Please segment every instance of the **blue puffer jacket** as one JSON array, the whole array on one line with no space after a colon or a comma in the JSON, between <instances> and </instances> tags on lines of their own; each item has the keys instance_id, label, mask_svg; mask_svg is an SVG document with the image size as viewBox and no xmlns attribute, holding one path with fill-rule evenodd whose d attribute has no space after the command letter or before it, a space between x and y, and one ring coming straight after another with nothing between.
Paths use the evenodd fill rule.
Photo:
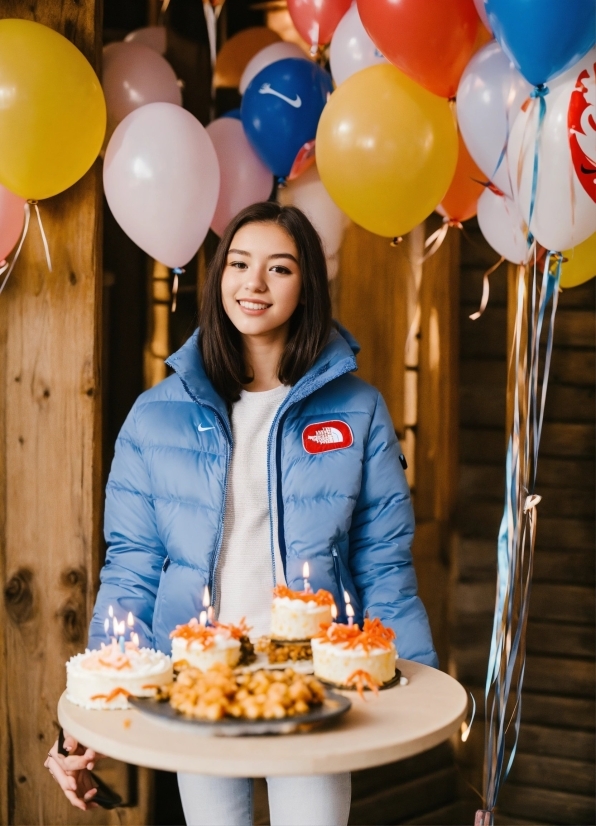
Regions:
<instances>
[{"instance_id":1,"label":"blue puffer jacket","mask_svg":"<svg viewBox=\"0 0 596 826\"><path fill-rule=\"evenodd\" d=\"M410 549L415 527L408 486L399 459L400 449L385 403L377 390L354 376L358 346L346 331L333 331L325 349L309 372L289 392L274 419L268 440L269 496L277 503L279 543L287 585L301 590L303 562L309 560L312 586L332 591L338 606L343 606L343 589L349 591L358 622L365 610L395 629L400 656L436 666L437 660L424 607L416 594L417 587ZM132 610L142 642L170 653L169 632L200 612L205 583L212 591L222 536L226 482L232 447L232 435L226 407L204 372L195 334L168 362L176 373L138 398L120 433L106 492L105 535L109 546L90 629L90 647L97 647L105 638L103 625L111 604L121 620Z\"/></svg>"}]
</instances>

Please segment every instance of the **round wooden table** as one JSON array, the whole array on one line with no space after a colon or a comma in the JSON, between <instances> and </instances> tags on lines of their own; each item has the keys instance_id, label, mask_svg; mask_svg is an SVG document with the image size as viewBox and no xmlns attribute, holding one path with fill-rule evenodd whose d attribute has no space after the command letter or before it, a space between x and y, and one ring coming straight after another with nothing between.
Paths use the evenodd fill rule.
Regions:
<instances>
[{"instance_id":1,"label":"round wooden table","mask_svg":"<svg viewBox=\"0 0 596 826\"><path fill-rule=\"evenodd\" d=\"M254 777L321 774L358 770L406 758L431 748L449 738L459 727L466 715L468 700L466 691L458 682L443 672L414 662L399 660L397 665L409 682L380 692L377 698L368 691L364 702L355 692L347 692L353 707L334 725L307 733L275 736L213 737L201 735L192 725L171 727L136 710L110 711L87 710L70 703L63 693L58 706L58 717L63 728L84 744L103 754L128 763L157 769L233 777Z\"/></svg>"}]
</instances>

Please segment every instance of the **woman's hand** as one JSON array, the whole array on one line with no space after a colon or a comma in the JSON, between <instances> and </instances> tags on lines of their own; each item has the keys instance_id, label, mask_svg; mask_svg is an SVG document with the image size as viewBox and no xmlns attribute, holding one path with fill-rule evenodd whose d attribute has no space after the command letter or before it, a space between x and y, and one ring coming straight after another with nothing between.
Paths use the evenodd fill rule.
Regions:
<instances>
[{"instance_id":1,"label":"woman's hand","mask_svg":"<svg viewBox=\"0 0 596 826\"><path fill-rule=\"evenodd\" d=\"M97 808L97 804L92 801L97 792L90 772L99 756L95 752L81 745L72 737L65 732L64 747L69 753L68 757L61 755L58 750L58 740L53 745L44 764L61 788L72 805L84 811L90 808Z\"/></svg>"}]
</instances>

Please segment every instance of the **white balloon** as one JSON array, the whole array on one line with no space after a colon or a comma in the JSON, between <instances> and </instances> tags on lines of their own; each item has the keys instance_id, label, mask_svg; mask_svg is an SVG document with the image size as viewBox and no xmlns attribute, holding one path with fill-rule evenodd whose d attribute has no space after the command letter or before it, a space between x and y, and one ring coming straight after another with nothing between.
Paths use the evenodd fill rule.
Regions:
<instances>
[{"instance_id":1,"label":"white balloon","mask_svg":"<svg viewBox=\"0 0 596 826\"><path fill-rule=\"evenodd\" d=\"M516 118L508 145L509 167L517 172L514 179L515 197L523 217L539 244L550 250L560 251L576 247L596 231L596 48L592 50L570 70L549 84L549 93L544 97L546 111L539 135L540 99L534 99ZM538 141L538 171L535 198L532 194L537 137ZM530 215L532 200L534 204L531 220Z\"/></svg>"},{"instance_id":2,"label":"white balloon","mask_svg":"<svg viewBox=\"0 0 596 826\"><path fill-rule=\"evenodd\" d=\"M499 195L487 188L480 196L477 206L477 220L483 236L493 249L507 260L517 264L525 263L528 259L528 246L526 238L526 228L518 208L514 201L504 195Z\"/></svg>"},{"instance_id":3,"label":"white balloon","mask_svg":"<svg viewBox=\"0 0 596 826\"><path fill-rule=\"evenodd\" d=\"M267 66L282 59L291 58L298 58L309 59L303 50L297 44L282 41L271 44L258 52L248 63L245 68L240 81L239 88L240 94L243 94L251 81L259 72Z\"/></svg>"},{"instance_id":4,"label":"white balloon","mask_svg":"<svg viewBox=\"0 0 596 826\"><path fill-rule=\"evenodd\" d=\"M507 158L502 156L515 119L524 101L528 98L532 87L515 68L496 41L491 42L474 55L467 66L460 81L456 100L458 124L465 143L473 159L489 180L509 197L513 196L511 181L515 172L508 168Z\"/></svg>"},{"instance_id":5,"label":"white balloon","mask_svg":"<svg viewBox=\"0 0 596 826\"><path fill-rule=\"evenodd\" d=\"M147 46L157 52L161 55L165 55L167 48L167 29L163 26L148 26L132 31L124 38L124 42L133 42L140 43Z\"/></svg>"},{"instance_id":6,"label":"white balloon","mask_svg":"<svg viewBox=\"0 0 596 826\"><path fill-rule=\"evenodd\" d=\"M349 224L349 219L335 203L331 198L320 179L316 166L313 166L296 179L288 183L287 187L278 190L278 199L281 204L296 206L304 212L315 228L321 238L330 273L337 274L337 264L332 263L340 248L345 230Z\"/></svg>"},{"instance_id":7,"label":"white balloon","mask_svg":"<svg viewBox=\"0 0 596 826\"><path fill-rule=\"evenodd\" d=\"M337 85L341 84L349 77L356 72L374 65L388 62L378 50L363 26L355 1L339 23L332 38L330 46L330 64L332 76Z\"/></svg>"}]
</instances>

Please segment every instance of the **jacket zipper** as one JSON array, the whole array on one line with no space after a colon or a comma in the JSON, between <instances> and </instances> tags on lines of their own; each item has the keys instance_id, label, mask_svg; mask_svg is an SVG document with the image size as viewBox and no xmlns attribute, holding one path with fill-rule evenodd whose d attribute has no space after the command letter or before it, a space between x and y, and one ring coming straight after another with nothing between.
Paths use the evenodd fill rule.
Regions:
<instances>
[{"instance_id":1,"label":"jacket zipper","mask_svg":"<svg viewBox=\"0 0 596 826\"><path fill-rule=\"evenodd\" d=\"M337 586L339 593L340 607L338 607L338 620L343 621L346 619L344 605L344 589L341 574L338 551L334 542L331 546L331 551L333 559L334 572Z\"/></svg>"},{"instance_id":2,"label":"jacket zipper","mask_svg":"<svg viewBox=\"0 0 596 826\"><path fill-rule=\"evenodd\" d=\"M219 611L216 578L217 567L219 560L223 538L223 533L227 495L227 491L229 476L229 470L231 458L231 446L223 425L218 414L215 415L219 426L222 431L226 445L226 464L224 482L224 492L223 507L221 511L215 552L209 574L209 589L211 597L211 603L215 610L217 619Z\"/></svg>"},{"instance_id":3,"label":"jacket zipper","mask_svg":"<svg viewBox=\"0 0 596 826\"><path fill-rule=\"evenodd\" d=\"M162 568L162 572L165 573L167 570L170 564L170 560L169 555L166 555Z\"/></svg>"}]
</instances>

